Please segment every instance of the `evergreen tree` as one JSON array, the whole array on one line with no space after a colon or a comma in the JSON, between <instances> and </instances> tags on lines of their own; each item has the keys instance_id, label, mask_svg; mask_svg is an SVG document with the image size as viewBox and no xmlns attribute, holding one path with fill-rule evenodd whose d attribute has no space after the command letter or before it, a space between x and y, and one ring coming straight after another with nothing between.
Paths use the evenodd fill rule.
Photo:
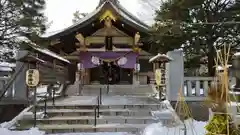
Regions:
<instances>
[{"instance_id":1,"label":"evergreen tree","mask_svg":"<svg viewBox=\"0 0 240 135\"><path fill-rule=\"evenodd\" d=\"M45 23L46 19L44 16L43 10L45 5L45 0L0 0L0 56L1 54L0 60L8 60L13 58L14 52L18 48L22 45L27 43L34 42L36 42L35 43L39 41L39 35L43 33L45 30Z\"/></svg>"},{"instance_id":2,"label":"evergreen tree","mask_svg":"<svg viewBox=\"0 0 240 135\"><path fill-rule=\"evenodd\" d=\"M170 50L182 48L184 51L187 62L186 66L199 66L200 59L207 56L207 63L210 76L213 76L215 72L214 65L215 52L215 48L221 48L225 44L230 44L234 47L238 47L240 35L239 23L233 23L240 21L240 5L239 1L235 0L167 0L162 2L160 8L156 12L156 16L155 20L154 29L156 30L152 39L155 44L153 50L163 51L165 52Z\"/></svg>"}]
</instances>

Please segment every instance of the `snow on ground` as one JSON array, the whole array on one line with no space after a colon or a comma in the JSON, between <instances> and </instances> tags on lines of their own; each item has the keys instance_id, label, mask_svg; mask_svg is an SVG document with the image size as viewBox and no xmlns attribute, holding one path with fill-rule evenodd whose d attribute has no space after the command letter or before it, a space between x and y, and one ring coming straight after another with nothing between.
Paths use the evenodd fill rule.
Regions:
<instances>
[{"instance_id":1,"label":"snow on ground","mask_svg":"<svg viewBox=\"0 0 240 135\"><path fill-rule=\"evenodd\" d=\"M155 123L146 127L144 131L143 130L142 135L184 135L184 130L183 126L180 126L172 128L163 127L161 124L162 123ZM186 120L188 121L185 121L187 129L187 135L203 135L205 134L205 130L204 127L206 124L206 122L199 122L190 120ZM46 134L42 131L40 131L36 128L33 128L29 130L23 131L9 131L8 129L0 128L0 133L3 135L42 135ZM129 133L124 133L118 132L120 133L75 133L57 134L53 134L56 135L129 135Z\"/></svg>"},{"instance_id":2,"label":"snow on ground","mask_svg":"<svg viewBox=\"0 0 240 135\"><path fill-rule=\"evenodd\" d=\"M30 130L20 131L11 131L7 129L3 128L0 128L0 134L3 135L45 135L45 132L41 131L40 131L36 128L31 128Z\"/></svg>"},{"instance_id":3,"label":"snow on ground","mask_svg":"<svg viewBox=\"0 0 240 135\"><path fill-rule=\"evenodd\" d=\"M184 127L182 126L174 127L172 128L162 127L161 123L155 123L146 127L142 135L184 135ZM201 122L189 120L187 120L186 122L185 120L187 131L187 135L203 135L205 134L205 130L204 127L206 124L206 122Z\"/></svg>"}]
</instances>

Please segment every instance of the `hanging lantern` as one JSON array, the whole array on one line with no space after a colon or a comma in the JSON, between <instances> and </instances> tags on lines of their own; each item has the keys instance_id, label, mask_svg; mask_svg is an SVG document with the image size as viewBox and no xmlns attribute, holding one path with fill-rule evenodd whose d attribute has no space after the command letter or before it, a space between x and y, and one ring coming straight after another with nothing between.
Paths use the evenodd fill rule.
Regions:
<instances>
[{"instance_id":1,"label":"hanging lantern","mask_svg":"<svg viewBox=\"0 0 240 135\"><path fill-rule=\"evenodd\" d=\"M139 72L140 70L140 64L138 63L136 63L134 67L135 67L134 70L135 68L135 72Z\"/></svg>"},{"instance_id":2,"label":"hanging lantern","mask_svg":"<svg viewBox=\"0 0 240 135\"><path fill-rule=\"evenodd\" d=\"M82 63L78 63L77 65L78 71L83 71L83 64Z\"/></svg>"}]
</instances>

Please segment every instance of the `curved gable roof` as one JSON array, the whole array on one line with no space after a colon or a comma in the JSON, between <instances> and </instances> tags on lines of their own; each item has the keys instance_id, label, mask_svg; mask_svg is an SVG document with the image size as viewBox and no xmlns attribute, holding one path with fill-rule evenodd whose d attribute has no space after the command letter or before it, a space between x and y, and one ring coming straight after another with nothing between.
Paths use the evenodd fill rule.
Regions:
<instances>
[{"instance_id":1,"label":"curved gable roof","mask_svg":"<svg viewBox=\"0 0 240 135\"><path fill-rule=\"evenodd\" d=\"M75 24L71 25L71 26L66 28L59 31L58 31L51 33L43 35L42 34L42 38L52 38L65 35L70 33L76 30L85 26L90 22L96 19L96 17L98 17L103 8L106 4L110 4L111 6L115 11L121 18L122 20L128 24L133 27L138 27L136 28L143 32L148 33L150 28L147 24L144 23L128 11L119 3L112 3L112 2L107 0L102 4L97 7L94 11L88 14L78 22Z\"/></svg>"}]
</instances>

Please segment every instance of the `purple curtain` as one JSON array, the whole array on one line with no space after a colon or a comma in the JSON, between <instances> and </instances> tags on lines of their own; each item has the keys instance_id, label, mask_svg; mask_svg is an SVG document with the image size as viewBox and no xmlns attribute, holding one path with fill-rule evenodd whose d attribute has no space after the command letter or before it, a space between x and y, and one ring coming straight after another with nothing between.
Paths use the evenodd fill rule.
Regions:
<instances>
[{"instance_id":1,"label":"purple curtain","mask_svg":"<svg viewBox=\"0 0 240 135\"><path fill-rule=\"evenodd\" d=\"M91 60L93 56L97 57L101 60L108 61L116 61L123 57L124 57L128 60L127 61L125 64L120 66L122 68L132 68L133 70L135 63L136 65L136 59L138 55L138 53L132 52L80 52L80 58L82 65L83 63L83 68L93 68L98 66L96 65L94 65Z\"/></svg>"}]
</instances>

